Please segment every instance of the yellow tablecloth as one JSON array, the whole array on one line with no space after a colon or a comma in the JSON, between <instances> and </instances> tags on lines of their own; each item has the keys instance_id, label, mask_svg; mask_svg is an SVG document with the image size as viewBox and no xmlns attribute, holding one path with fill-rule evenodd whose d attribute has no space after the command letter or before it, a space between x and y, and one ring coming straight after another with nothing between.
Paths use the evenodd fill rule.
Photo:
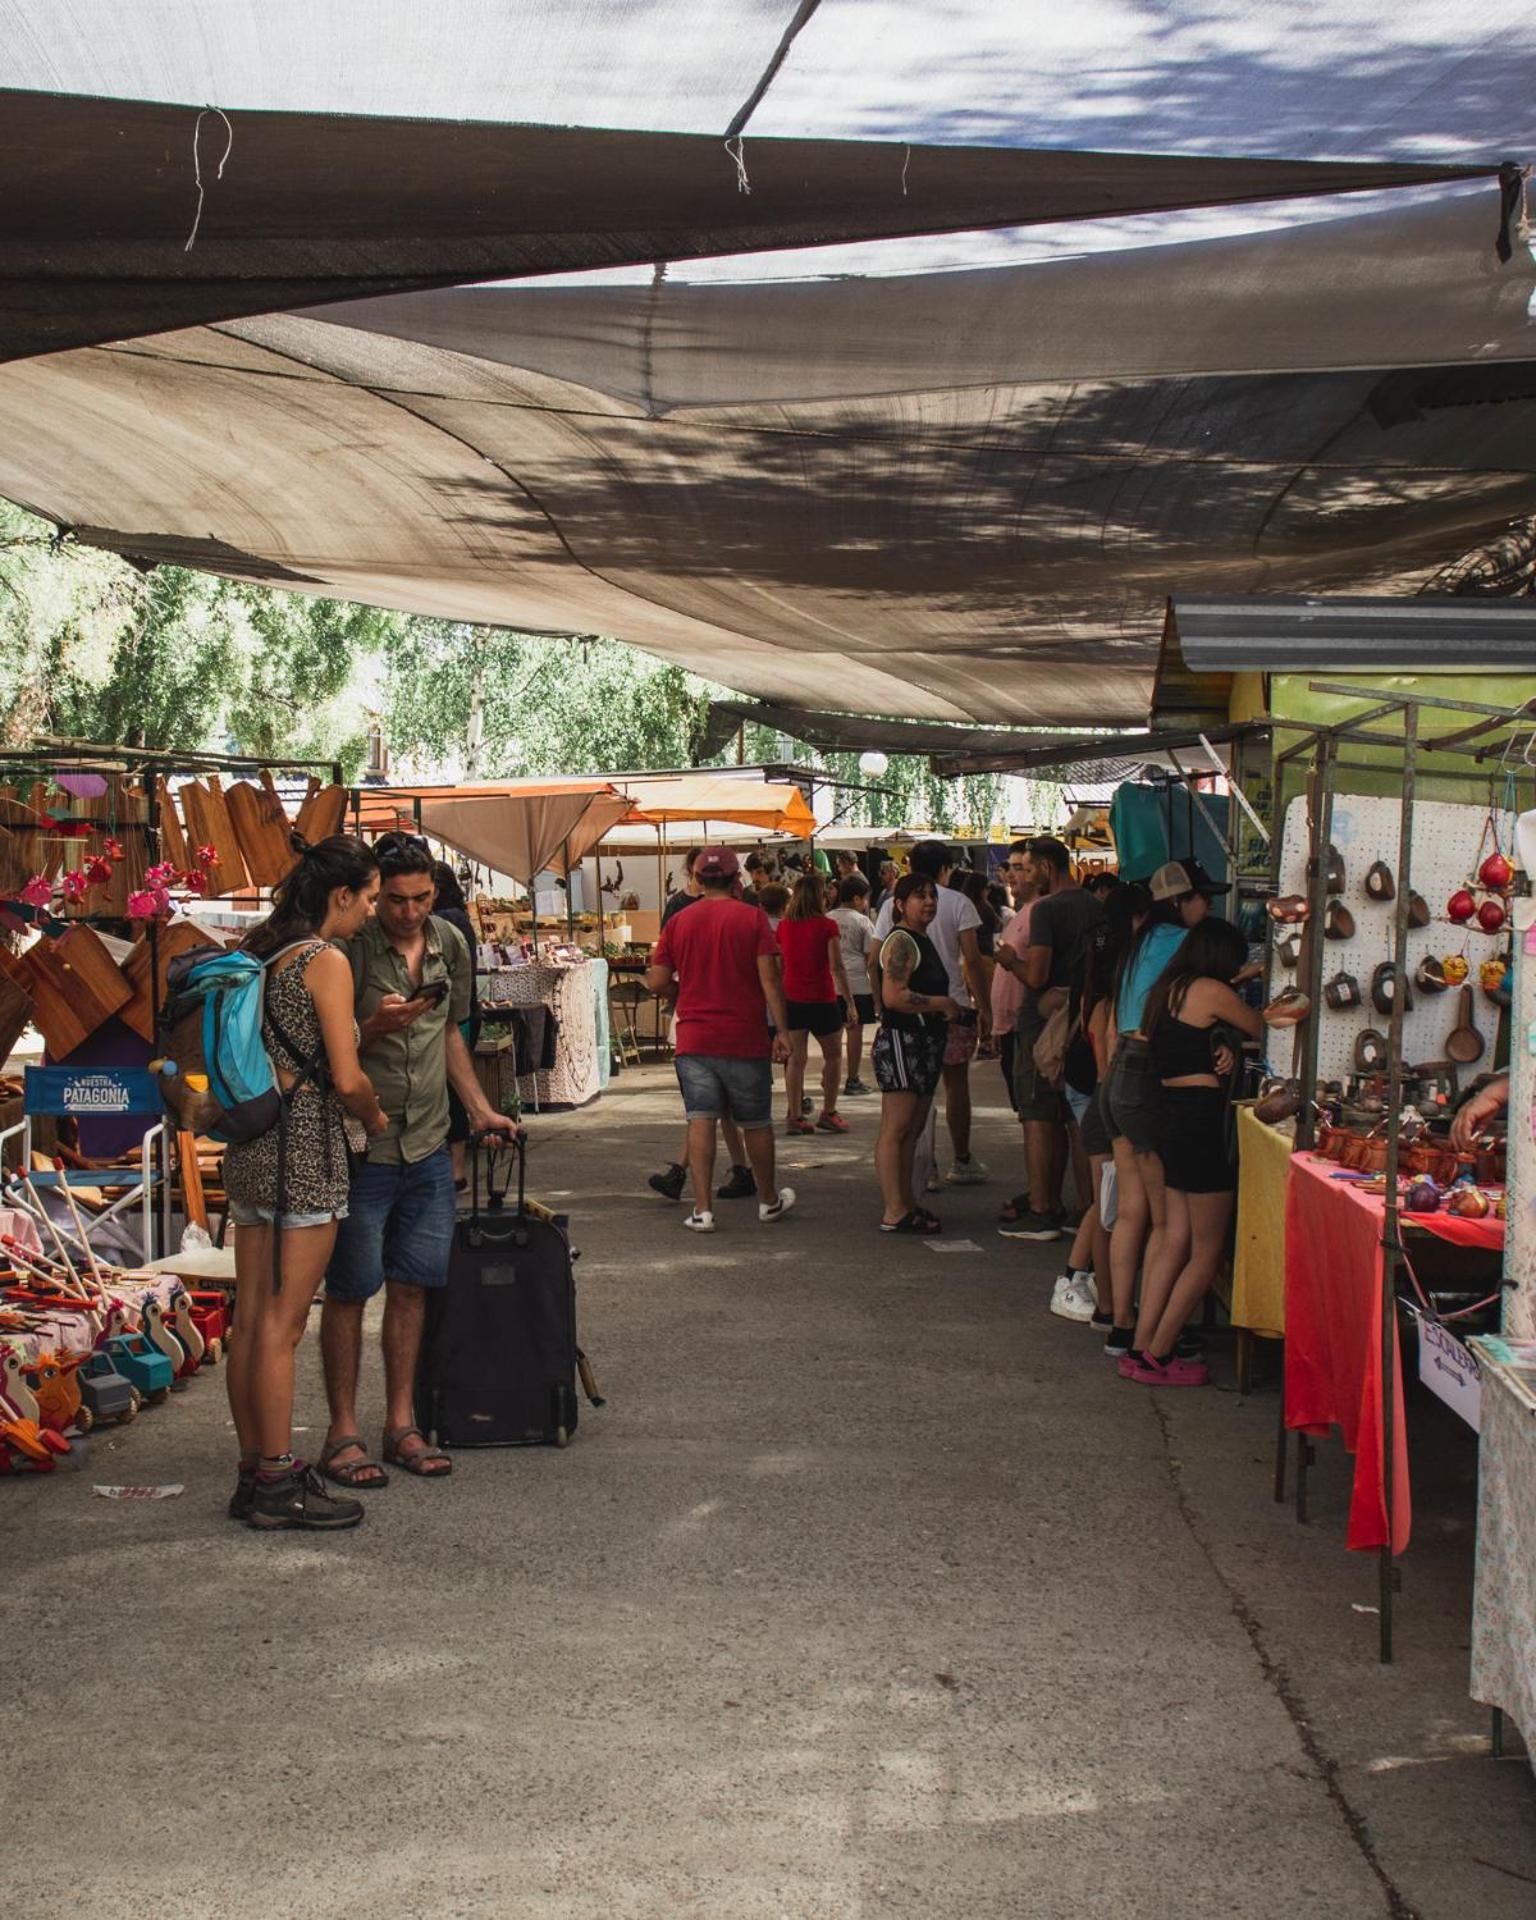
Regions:
<instances>
[{"instance_id":1,"label":"yellow tablecloth","mask_svg":"<svg viewBox=\"0 0 1536 1920\"><path fill-rule=\"evenodd\" d=\"M1233 1292L1231 1314L1233 1324L1270 1337L1283 1337L1285 1324L1285 1199L1293 1141L1290 1128L1280 1130L1260 1122L1246 1106L1237 1113L1239 1166Z\"/></svg>"}]
</instances>

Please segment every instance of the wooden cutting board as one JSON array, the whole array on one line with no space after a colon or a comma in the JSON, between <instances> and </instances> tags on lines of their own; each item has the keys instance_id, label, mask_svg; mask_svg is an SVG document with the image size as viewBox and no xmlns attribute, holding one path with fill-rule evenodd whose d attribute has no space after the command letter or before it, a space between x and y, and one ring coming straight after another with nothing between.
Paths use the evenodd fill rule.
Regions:
<instances>
[{"instance_id":1,"label":"wooden cutting board","mask_svg":"<svg viewBox=\"0 0 1536 1920\"><path fill-rule=\"evenodd\" d=\"M133 997L133 989L96 933L88 926L77 924L57 939L43 938L30 949L21 962L30 979L34 1002L33 1019L54 1059L65 1058Z\"/></svg>"},{"instance_id":2,"label":"wooden cutting board","mask_svg":"<svg viewBox=\"0 0 1536 1920\"><path fill-rule=\"evenodd\" d=\"M132 998L119 1012L118 1017L151 1045L155 1037L155 1017L166 993L166 977L170 961L177 955L209 944L208 936L185 920L158 930L158 977L152 989L150 979L150 942L147 936L136 941L121 970L132 990Z\"/></svg>"},{"instance_id":3,"label":"wooden cutting board","mask_svg":"<svg viewBox=\"0 0 1536 1920\"><path fill-rule=\"evenodd\" d=\"M260 785L242 781L232 785L225 796L246 869L253 883L262 888L274 888L284 879L295 863L290 824L270 774L264 772Z\"/></svg>"},{"instance_id":4,"label":"wooden cutting board","mask_svg":"<svg viewBox=\"0 0 1536 1920\"><path fill-rule=\"evenodd\" d=\"M124 858L114 863L111 880L93 889L78 903L60 902L58 910L63 917L103 914L125 917L130 894L140 891L150 862L147 827L147 799L140 784L116 775L110 777L107 794L96 798L74 799L66 795L54 796L60 812L95 824L90 838L70 842L64 864L66 869L82 866L101 851L107 836L115 837L123 849Z\"/></svg>"},{"instance_id":5,"label":"wooden cutting board","mask_svg":"<svg viewBox=\"0 0 1536 1920\"><path fill-rule=\"evenodd\" d=\"M296 829L311 846L342 831L349 790L345 786L333 785L312 792L302 805L296 823Z\"/></svg>"},{"instance_id":6,"label":"wooden cutting board","mask_svg":"<svg viewBox=\"0 0 1536 1920\"><path fill-rule=\"evenodd\" d=\"M194 865L174 795L164 776L157 776L154 783L158 812L161 855L180 871L188 871Z\"/></svg>"},{"instance_id":7,"label":"wooden cutting board","mask_svg":"<svg viewBox=\"0 0 1536 1920\"><path fill-rule=\"evenodd\" d=\"M211 845L215 848L215 864L208 869L207 895L214 897L243 890L249 885L238 840L221 785L217 775L210 775L206 783L188 782L181 790L194 857L198 846Z\"/></svg>"},{"instance_id":8,"label":"wooden cutting board","mask_svg":"<svg viewBox=\"0 0 1536 1920\"><path fill-rule=\"evenodd\" d=\"M11 973L0 971L0 1064L6 1059L33 1019L33 996Z\"/></svg>"}]
</instances>

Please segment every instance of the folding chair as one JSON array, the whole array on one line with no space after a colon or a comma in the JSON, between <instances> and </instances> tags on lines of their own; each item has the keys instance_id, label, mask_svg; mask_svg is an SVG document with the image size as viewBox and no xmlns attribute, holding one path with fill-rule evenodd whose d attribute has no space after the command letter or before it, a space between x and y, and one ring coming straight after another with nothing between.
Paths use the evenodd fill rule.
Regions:
<instances>
[{"instance_id":1,"label":"folding chair","mask_svg":"<svg viewBox=\"0 0 1536 1920\"><path fill-rule=\"evenodd\" d=\"M142 1261L156 1257L156 1216L158 1211L161 1245L170 1243L170 1176L169 1143L158 1079L145 1069L54 1067L24 1069L23 1120L0 1133L0 1165L12 1140L19 1141L20 1169L40 1192L59 1187L91 1188L116 1195L101 1212L84 1214L84 1233L92 1240L111 1224L127 1225L136 1210ZM33 1120L37 1116L80 1118L142 1117L153 1120L142 1135L137 1169L130 1165L32 1172Z\"/></svg>"},{"instance_id":2,"label":"folding chair","mask_svg":"<svg viewBox=\"0 0 1536 1920\"><path fill-rule=\"evenodd\" d=\"M649 998L641 984L632 981L610 979L609 994L611 1028L618 1047L621 1063L625 1065L640 1065L642 1058L637 1016L643 1002Z\"/></svg>"}]
</instances>

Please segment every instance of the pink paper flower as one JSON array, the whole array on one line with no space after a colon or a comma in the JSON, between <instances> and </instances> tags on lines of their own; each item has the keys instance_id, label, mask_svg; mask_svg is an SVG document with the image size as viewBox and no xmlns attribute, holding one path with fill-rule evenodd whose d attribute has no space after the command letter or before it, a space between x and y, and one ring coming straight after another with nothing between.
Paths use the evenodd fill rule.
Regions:
<instances>
[{"instance_id":1,"label":"pink paper flower","mask_svg":"<svg viewBox=\"0 0 1536 1920\"><path fill-rule=\"evenodd\" d=\"M127 902L127 913L130 918L145 920L156 918L161 910L157 894L144 889L130 895Z\"/></svg>"},{"instance_id":2,"label":"pink paper flower","mask_svg":"<svg viewBox=\"0 0 1536 1920\"><path fill-rule=\"evenodd\" d=\"M125 850L119 841L112 837L107 837L104 843L104 853L106 858L114 862L121 862L125 857Z\"/></svg>"},{"instance_id":3,"label":"pink paper flower","mask_svg":"<svg viewBox=\"0 0 1536 1920\"><path fill-rule=\"evenodd\" d=\"M214 866L217 862L217 849L212 843L197 847L196 852L196 860L201 867L206 868Z\"/></svg>"},{"instance_id":4,"label":"pink paper flower","mask_svg":"<svg viewBox=\"0 0 1536 1920\"><path fill-rule=\"evenodd\" d=\"M176 878L176 869L172 863L166 862L149 868L145 875L146 884L152 887L164 887L174 883Z\"/></svg>"},{"instance_id":5,"label":"pink paper flower","mask_svg":"<svg viewBox=\"0 0 1536 1920\"><path fill-rule=\"evenodd\" d=\"M86 869L80 869L66 873L63 878L62 886L64 895L67 900L75 902L83 898L91 883Z\"/></svg>"},{"instance_id":6,"label":"pink paper flower","mask_svg":"<svg viewBox=\"0 0 1536 1920\"><path fill-rule=\"evenodd\" d=\"M113 878L113 866L111 861L101 856L96 856L89 861L85 870L87 882L91 887L105 884Z\"/></svg>"},{"instance_id":7,"label":"pink paper flower","mask_svg":"<svg viewBox=\"0 0 1536 1920\"><path fill-rule=\"evenodd\" d=\"M31 906L42 908L50 905L53 897L53 887L51 882L42 875L35 875L24 885L19 894L20 900Z\"/></svg>"},{"instance_id":8,"label":"pink paper flower","mask_svg":"<svg viewBox=\"0 0 1536 1920\"><path fill-rule=\"evenodd\" d=\"M179 876L181 886L189 892L200 895L205 893L208 882L208 877L205 873L198 871L188 871Z\"/></svg>"}]
</instances>

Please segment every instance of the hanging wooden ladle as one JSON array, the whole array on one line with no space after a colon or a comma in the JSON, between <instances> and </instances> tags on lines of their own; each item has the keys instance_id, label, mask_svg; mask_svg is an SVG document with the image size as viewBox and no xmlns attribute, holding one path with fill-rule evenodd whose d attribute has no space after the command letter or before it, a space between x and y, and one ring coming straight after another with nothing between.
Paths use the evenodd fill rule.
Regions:
<instances>
[{"instance_id":1,"label":"hanging wooden ladle","mask_svg":"<svg viewBox=\"0 0 1536 1920\"><path fill-rule=\"evenodd\" d=\"M1485 1043L1473 1020L1474 996L1472 987L1468 985L1461 991L1458 1022L1445 1041L1445 1054L1451 1060L1462 1065L1474 1063L1482 1057Z\"/></svg>"}]
</instances>

